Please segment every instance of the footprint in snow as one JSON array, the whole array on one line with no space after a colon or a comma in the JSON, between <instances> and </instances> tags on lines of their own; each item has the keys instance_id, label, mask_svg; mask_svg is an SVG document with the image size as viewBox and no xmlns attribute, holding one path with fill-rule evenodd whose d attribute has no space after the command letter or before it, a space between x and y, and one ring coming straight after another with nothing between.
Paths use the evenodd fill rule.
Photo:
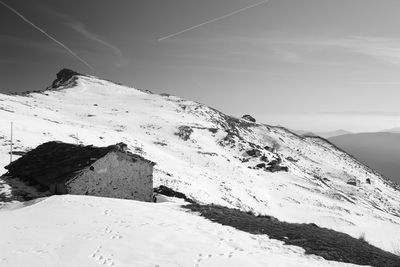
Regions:
<instances>
[{"instance_id":1,"label":"footprint in snow","mask_svg":"<svg viewBox=\"0 0 400 267\"><path fill-rule=\"evenodd\" d=\"M102 255L101 250L101 246L100 246L91 254L87 257L94 259L92 260L98 261L96 262L100 265L114 266L115 264L111 257L113 255L110 255L110 257L108 257L104 255Z\"/></svg>"},{"instance_id":2,"label":"footprint in snow","mask_svg":"<svg viewBox=\"0 0 400 267\"><path fill-rule=\"evenodd\" d=\"M117 232L112 231L110 227L107 226L104 230L105 233L109 235L111 235L110 238L111 239L122 239L123 236L121 235Z\"/></svg>"},{"instance_id":3,"label":"footprint in snow","mask_svg":"<svg viewBox=\"0 0 400 267\"><path fill-rule=\"evenodd\" d=\"M111 239L122 239L122 236L120 234L116 234L112 236Z\"/></svg>"},{"instance_id":4,"label":"footprint in snow","mask_svg":"<svg viewBox=\"0 0 400 267\"><path fill-rule=\"evenodd\" d=\"M212 254L208 254L202 255L204 254L200 253L196 255L198 256L197 257L195 261L195 266L198 267L200 265L201 261L203 261L205 259L209 259L213 257L213 255Z\"/></svg>"},{"instance_id":5,"label":"footprint in snow","mask_svg":"<svg viewBox=\"0 0 400 267\"><path fill-rule=\"evenodd\" d=\"M111 211L109 210L105 210L104 213L105 216L111 216Z\"/></svg>"}]
</instances>

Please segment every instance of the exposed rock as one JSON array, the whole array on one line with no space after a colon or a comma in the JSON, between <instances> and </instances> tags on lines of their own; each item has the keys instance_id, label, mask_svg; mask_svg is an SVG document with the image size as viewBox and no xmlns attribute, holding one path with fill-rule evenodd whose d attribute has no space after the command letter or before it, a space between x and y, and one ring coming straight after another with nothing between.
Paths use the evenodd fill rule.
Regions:
<instances>
[{"instance_id":1,"label":"exposed rock","mask_svg":"<svg viewBox=\"0 0 400 267\"><path fill-rule=\"evenodd\" d=\"M247 154L249 156L253 157L257 157L261 156L261 151L257 149L252 149L245 152L245 154Z\"/></svg>"},{"instance_id":2,"label":"exposed rock","mask_svg":"<svg viewBox=\"0 0 400 267\"><path fill-rule=\"evenodd\" d=\"M264 163L260 163L256 165L255 168L265 168L266 166L266 164Z\"/></svg>"},{"instance_id":3,"label":"exposed rock","mask_svg":"<svg viewBox=\"0 0 400 267\"><path fill-rule=\"evenodd\" d=\"M277 158L269 162L267 167L265 168L267 171L274 172L283 171L287 172L288 171L288 167L286 166L282 166L280 165L282 161L280 157Z\"/></svg>"},{"instance_id":4,"label":"exposed rock","mask_svg":"<svg viewBox=\"0 0 400 267\"><path fill-rule=\"evenodd\" d=\"M264 146L264 149L270 152L274 152L274 148L268 146Z\"/></svg>"},{"instance_id":5,"label":"exposed rock","mask_svg":"<svg viewBox=\"0 0 400 267\"><path fill-rule=\"evenodd\" d=\"M195 203L195 201L194 201L186 196L186 195L180 192L174 190L166 186L162 185L161 184L158 188L154 188L154 193L155 193L170 197L174 197L183 199L188 202L191 203Z\"/></svg>"},{"instance_id":6,"label":"exposed rock","mask_svg":"<svg viewBox=\"0 0 400 267\"><path fill-rule=\"evenodd\" d=\"M366 183L371 184L371 181L368 177L366 180Z\"/></svg>"},{"instance_id":7,"label":"exposed rock","mask_svg":"<svg viewBox=\"0 0 400 267\"><path fill-rule=\"evenodd\" d=\"M153 142L154 144L162 146L167 146L167 143L166 143L162 141L157 141Z\"/></svg>"},{"instance_id":8,"label":"exposed rock","mask_svg":"<svg viewBox=\"0 0 400 267\"><path fill-rule=\"evenodd\" d=\"M209 152L201 151L197 151L198 154L206 155L211 156L218 156L218 154L214 152Z\"/></svg>"},{"instance_id":9,"label":"exposed rock","mask_svg":"<svg viewBox=\"0 0 400 267\"><path fill-rule=\"evenodd\" d=\"M298 160L293 158L290 156L285 158L287 159L286 160L293 162L297 162Z\"/></svg>"},{"instance_id":10,"label":"exposed rock","mask_svg":"<svg viewBox=\"0 0 400 267\"><path fill-rule=\"evenodd\" d=\"M357 186L357 180L355 179L351 179L347 181L347 184L355 186Z\"/></svg>"},{"instance_id":11,"label":"exposed rock","mask_svg":"<svg viewBox=\"0 0 400 267\"><path fill-rule=\"evenodd\" d=\"M286 166L274 165L270 165L272 166L269 166L265 168L267 171L274 172L283 171L288 172L288 167Z\"/></svg>"},{"instance_id":12,"label":"exposed rock","mask_svg":"<svg viewBox=\"0 0 400 267\"><path fill-rule=\"evenodd\" d=\"M289 170L287 166L280 166L280 170L278 171L281 171L288 172Z\"/></svg>"},{"instance_id":13,"label":"exposed rock","mask_svg":"<svg viewBox=\"0 0 400 267\"><path fill-rule=\"evenodd\" d=\"M208 129L211 133L216 134L218 132L218 128L208 128Z\"/></svg>"},{"instance_id":14,"label":"exposed rock","mask_svg":"<svg viewBox=\"0 0 400 267\"><path fill-rule=\"evenodd\" d=\"M193 130L191 127L187 126L181 126L177 129L180 130L176 133L174 134L178 136L185 141L188 141L186 140L190 139L190 135L192 134Z\"/></svg>"},{"instance_id":15,"label":"exposed rock","mask_svg":"<svg viewBox=\"0 0 400 267\"><path fill-rule=\"evenodd\" d=\"M243 115L241 118L248 121L253 122L255 123L256 121L256 119L250 115L246 114L247 115Z\"/></svg>"},{"instance_id":16,"label":"exposed rock","mask_svg":"<svg viewBox=\"0 0 400 267\"><path fill-rule=\"evenodd\" d=\"M82 75L81 74L72 70L64 68L65 69L63 69L57 73L57 79L52 83L51 88L56 89L54 88L65 87L73 87L71 86L75 85L75 81L74 76L78 75Z\"/></svg>"}]
</instances>

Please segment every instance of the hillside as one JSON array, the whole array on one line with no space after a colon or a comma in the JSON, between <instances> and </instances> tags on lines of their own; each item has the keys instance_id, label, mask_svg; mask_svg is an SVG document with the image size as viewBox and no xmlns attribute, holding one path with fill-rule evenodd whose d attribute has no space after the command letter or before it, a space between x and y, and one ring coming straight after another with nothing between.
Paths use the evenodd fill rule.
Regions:
<instances>
[{"instance_id":1,"label":"hillside","mask_svg":"<svg viewBox=\"0 0 400 267\"><path fill-rule=\"evenodd\" d=\"M0 167L7 165L9 160L8 154L10 122L14 122L15 149L21 153L44 142L53 140L102 146L122 142L127 142L129 149L157 163L154 175L155 186L165 185L183 193L196 201L207 204L212 203L276 217L280 220L295 223L312 223L349 234L357 238L364 233L368 242L387 251L394 251L400 243L400 237L392 234L400 232L400 194L381 176L323 139L314 137L301 137L281 127L276 127L247 121L229 116L205 105L174 96L153 94L147 91L127 87L94 77L64 71L58 74L58 79L46 91L29 93L22 95L0 95ZM11 194L8 184L3 182L1 195L6 196ZM356 185L347 184L354 180Z\"/></svg>"},{"instance_id":2,"label":"hillside","mask_svg":"<svg viewBox=\"0 0 400 267\"><path fill-rule=\"evenodd\" d=\"M264 235L251 235L233 228L213 223L201 217L183 210L180 206L180 202L147 203L134 201L83 196L54 196L29 206L8 205L0 211L0 232L1 266L30 266L34 267L49 266L192 266L293 266L301 267L318 266L356 266L349 264L327 261L313 255L304 255L303 249L295 246L286 246L283 242L271 239Z\"/></svg>"},{"instance_id":3,"label":"hillside","mask_svg":"<svg viewBox=\"0 0 400 267\"><path fill-rule=\"evenodd\" d=\"M400 184L400 164L399 166L400 158L400 133L379 132L374 133L369 133L349 134L330 138L329 140L349 153L353 155L358 159L367 165L376 170L396 183Z\"/></svg>"}]
</instances>

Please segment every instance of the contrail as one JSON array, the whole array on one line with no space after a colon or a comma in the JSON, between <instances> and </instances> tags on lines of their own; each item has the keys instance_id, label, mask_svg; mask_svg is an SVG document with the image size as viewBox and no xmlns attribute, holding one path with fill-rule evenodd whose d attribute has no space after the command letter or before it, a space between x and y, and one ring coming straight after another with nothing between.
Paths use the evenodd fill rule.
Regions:
<instances>
[{"instance_id":1,"label":"contrail","mask_svg":"<svg viewBox=\"0 0 400 267\"><path fill-rule=\"evenodd\" d=\"M2 1L0 0L0 4L1 4L10 10L18 16L23 20L42 33L50 39L56 43L67 51L73 56L84 64L88 67L93 70L95 70L92 66L83 59L80 57L73 51L65 45L59 41L57 40L45 31L38 26L36 25L16 10Z\"/></svg>"},{"instance_id":2,"label":"contrail","mask_svg":"<svg viewBox=\"0 0 400 267\"><path fill-rule=\"evenodd\" d=\"M211 23L215 22L219 20L223 19L236 14L242 12L251 8L253 8L262 4L266 4L269 0L265 0L265 1L260 2L243 8L225 15L221 16L205 22L189 28L183 30L166 36L158 39L158 41L162 41L171 37L173 37L183 33L194 29L205 25Z\"/></svg>"}]
</instances>

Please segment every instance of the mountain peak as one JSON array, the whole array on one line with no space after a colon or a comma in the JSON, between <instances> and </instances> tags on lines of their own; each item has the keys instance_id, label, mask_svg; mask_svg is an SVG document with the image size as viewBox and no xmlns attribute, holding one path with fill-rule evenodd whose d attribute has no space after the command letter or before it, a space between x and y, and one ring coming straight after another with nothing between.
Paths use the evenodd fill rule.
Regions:
<instances>
[{"instance_id":1,"label":"mountain peak","mask_svg":"<svg viewBox=\"0 0 400 267\"><path fill-rule=\"evenodd\" d=\"M62 88L66 88L74 86L76 83L76 77L74 76L82 76L83 74L77 72L70 69L64 68L58 72L56 76L57 76L57 79L53 81L52 85L48 88L50 89L54 89L62 87Z\"/></svg>"}]
</instances>

